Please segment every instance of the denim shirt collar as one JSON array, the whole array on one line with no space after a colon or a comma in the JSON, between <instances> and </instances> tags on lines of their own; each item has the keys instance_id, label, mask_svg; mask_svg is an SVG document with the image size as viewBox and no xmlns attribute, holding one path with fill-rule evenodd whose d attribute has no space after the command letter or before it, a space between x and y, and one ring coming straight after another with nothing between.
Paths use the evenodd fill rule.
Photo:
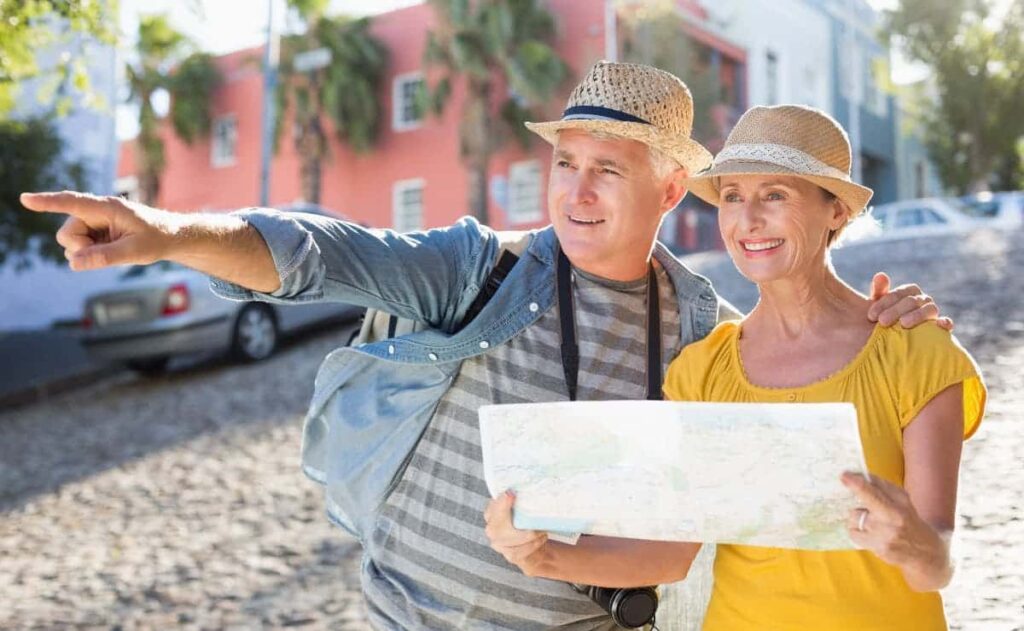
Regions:
<instances>
[{"instance_id":1,"label":"denim shirt collar","mask_svg":"<svg viewBox=\"0 0 1024 631\"><path fill-rule=\"evenodd\" d=\"M403 363L424 364L439 364L462 361L485 352L492 347L506 342L535 321L555 304L555 261L558 241L552 226L536 231L526 250L529 257L515 266L498 291L473 322L460 331L449 333L430 329L400 338L362 345L358 350L381 359ZM688 269L659 241L655 246L653 256L665 269L675 288L680 311L681 337L686 342L704 337L716 325L718 304L709 282Z\"/></svg>"}]
</instances>

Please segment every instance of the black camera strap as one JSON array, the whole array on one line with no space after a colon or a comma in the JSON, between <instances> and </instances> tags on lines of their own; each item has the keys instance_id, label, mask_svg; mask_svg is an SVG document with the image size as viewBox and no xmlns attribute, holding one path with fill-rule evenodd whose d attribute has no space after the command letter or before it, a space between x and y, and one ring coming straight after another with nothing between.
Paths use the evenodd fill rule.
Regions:
<instances>
[{"instance_id":1,"label":"black camera strap","mask_svg":"<svg viewBox=\"0 0 1024 631\"><path fill-rule=\"evenodd\" d=\"M580 358L577 339L573 296L571 263L559 247L556 280L561 343L560 350L564 374L570 401L575 401L577 397L578 378ZM656 273L653 264L649 267L647 289L647 339L646 343L647 357L647 379L646 400L662 400L662 388L661 329L659 295Z\"/></svg>"}]
</instances>

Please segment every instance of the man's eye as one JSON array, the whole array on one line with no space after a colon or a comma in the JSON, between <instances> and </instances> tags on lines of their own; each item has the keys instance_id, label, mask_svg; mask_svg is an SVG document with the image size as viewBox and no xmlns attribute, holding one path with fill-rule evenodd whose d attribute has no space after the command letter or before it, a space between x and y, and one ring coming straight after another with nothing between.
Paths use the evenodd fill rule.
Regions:
<instances>
[{"instance_id":1,"label":"man's eye","mask_svg":"<svg viewBox=\"0 0 1024 631\"><path fill-rule=\"evenodd\" d=\"M556 163L557 166L561 168L566 168L570 166L567 160L558 160Z\"/></svg>"},{"instance_id":2,"label":"man's eye","mask_svg":"<svg viewBox=\"0 0 1024 631\"><path fill-rule=\"evenodd\" d=\"M612 169L608 168L604 168L600 169L601 174L602 173L609 174L616 176L620 175L620 173Z\"/></svg>"}]
</instances>

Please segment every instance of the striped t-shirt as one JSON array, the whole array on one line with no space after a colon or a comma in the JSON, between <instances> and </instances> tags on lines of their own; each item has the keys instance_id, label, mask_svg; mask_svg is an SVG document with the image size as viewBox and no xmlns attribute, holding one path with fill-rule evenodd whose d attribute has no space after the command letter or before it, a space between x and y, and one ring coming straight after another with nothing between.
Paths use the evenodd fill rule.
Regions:
<instances>
[{"instance_id":1,"label":"striped t-shirt","mask_svg":"<svg viewBox=\"0 0 1024 631\"><path fill-rule=\"evenodd\" d=\"M602 609L565 583L526 576L489 547L482 515L489 498L483 477L477 409L482 405L562 401L568 398L559 351L560 336L557 306L553 307L536 322L507 343L464 362L453 385L440 402L399 483L386 502L367 543L361 579L371 622L379 629L551 629L593 630L617 628ZM574 296L580 359L577 400L642 399L646 393L646 278L633 282L610 281L575 271ZM658 279L661 312L664 370L679 350L680 328L678 305L670 279L659 266Z\"/></svg>"}]
</instances>

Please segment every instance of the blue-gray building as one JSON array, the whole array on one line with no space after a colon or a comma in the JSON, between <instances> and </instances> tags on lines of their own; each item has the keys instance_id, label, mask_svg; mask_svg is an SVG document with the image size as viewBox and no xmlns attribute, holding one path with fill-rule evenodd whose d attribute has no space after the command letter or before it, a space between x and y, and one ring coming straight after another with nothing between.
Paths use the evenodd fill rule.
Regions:
<instances>
[{"instance_id":1,"label":"blue-gray building","mask_svg":"<svg viewBox=\"0 0 1024 631\"><path fill-rule=\"evenodd\" d=\"M860 181L875 191L874 204L899 199L897 99L888 89L888 51L879 40L879 15L863 0L805 0L827 16L830 23L833 52L832 114L849 132L853 146L859 148Z\"/></svg>"},{"instance_id":2,"label":"blue-gray building","mask_svg":"<svg viewBox=\"0 0 1024 631\"><path fill-rule=\"evenodd\" d=\"M797 103L819 108L833 115L848 132L856 154L854 178L875 190L874 203L883 203L913 196L923 190L934 194L934 172L918 138L914 136L891 85L889 74L889 52L880 37L880 15L864 0L719 0L699 3L706 16L700 25L745 51L746 106Z\"/></svg>"}]
</instances>

